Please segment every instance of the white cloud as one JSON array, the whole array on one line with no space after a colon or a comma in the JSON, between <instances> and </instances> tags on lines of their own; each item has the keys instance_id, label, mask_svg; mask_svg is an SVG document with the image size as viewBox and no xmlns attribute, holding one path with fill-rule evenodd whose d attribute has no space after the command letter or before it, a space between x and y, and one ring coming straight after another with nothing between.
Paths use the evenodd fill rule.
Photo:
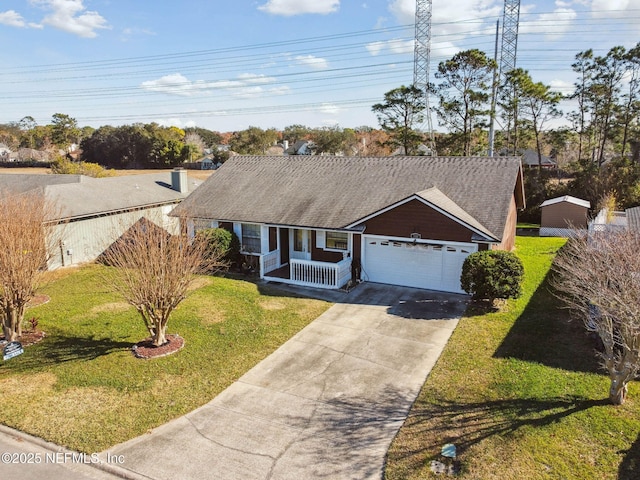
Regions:
<instances>
[{"instance_id":1,"label":"white cloud","mask_svg":"<svg viewBox=\"0 0 640 480\"><path fill-rule=\"evenodd\" d=\"M462 49L460 45L468 36L482 33L495 31L495 18L502 18L504 2L500 0L433 0L432 11L432 39L447 38L445 42L439 40L439 46L432 42L432 58L440 60L449 57ZM415 22L416 4L415 0L388 0L388 9L398 23L405 25L411 25Z\"/></svg>"},{"instance_id":2,"label":"white cloud","mask_svg":"<svg viewBox=\"0 0 640 480\"><path fill-rule=\"evenodd\" d=\"M5 12L0 12L0 24L21 28L26 26L26 23L23 18L20 14L13 10L9 10Z\"/></svg>"},{"instance_id":3,"label":"white cloud","mask_svg":"<svg viewBox=\"0 0 640 480\"><path fill-rule=\"evenodd\" d=\"M269 89L269 93L273 95L284 95L288 94L291 90L290 87L285 85L285 86L274 87L274 88Z\"/></svg>"},{"instance_id":4,"label":"white cloud","mask_svg":"<svg viewBox=\"0 0 640 480\"><path fill-rule=\"evenodd\" d=\"M197 122L193 120L185 120L181 118L174 117L172 118L161 118L152 121L160 126L169 127L188 128L197 126Z\"/></svg>"},{"instance_id":5,"label":"white cloud","mask_svg":"<svg viewBox=\"0 0 640 480\"><path fill-rule=\"evenodd\" d=\"M45 16L41 23L84 38L93 38L97 36L96 30L110 28L106 19L97 12L93 11L87 11L82 0L31 0L32 3L52 12Z\"/></svg>"},{"instance_id":6,"label":"white cloud","mask_svg":"<svg viewBox=\"0 0 640 480\"><path fill-rule=\"evenodd\" d=\"M336 12L339 8L340 4L340 0L268 0L266 4L259 6L258 9L274 15L293 16L303 14L327 14Z\"/></svg>"},{"instance_id":7,"label":"white cloud","mask_svg":"<svg viewBox=\"0 0 640 480\"><path fill-rule=\"evenodd\" d=\"M263 87L257 86L252 87L244 87L239 89L234 92L234 96L245 99L249 99L258 98L264 95L264 91Z\"/></svg>"},{"instance_id":8,"label":"white cloud","mask_svg":"<svg viewBox=\"0 0 640 480\"><path fill-rule=\"evenodd\" d=\"M140 85L142 89L155 92L186 97L202 96L209 95L216 91L223 90L227 90L233 95L240 98L256 98L269 91L264 89L261 85L275 82L276 78L260 75L247 73L239 75L237 79L229 80L210 81L198 80L193 81L178 72L173 74L166 75L158 79L146 81ZM279 89L275 88L273 92L279 94Z\"/></svg>"},{"instance_id":9,"label":"white cloud","mask_svg":"<svg viewBox=\"0 0 640 480\"><path fill-rule=\"evenodd\" d=\"M383 50L385 46L385 42L379 41L375 42L374 42L367 44L365 48L367 49L372 56L376 56L377 55Z\"/></svg>"},{"instance_id":10,"label":"white cloud","mask_svg":"<svg viewBox=\"0 0 640 480\"><path fill-rule=\"evenodd\" d=\"M123 42L129 41L132 37L136 37L144 35L147 36L153 36L158 35L153 31L148 29L134 28L128 27L130 28L124 28L120 37Z\"/></svg>"},{"instance_id":11,"label":"white cloud","mask_svg":"<svg viewBox=\"0 0 640 480\"><path fill-rule=\"evenodd\" d=\"M554 12L541 14L529 21L520 22L519 28L519 32L524 33L534 33L540 30L545 33L545 38L549 40L556 40L560 38L566 33L571 31L574 26L574 21L577 17L576 11L569 8L562 7L554 9Z\"/></svg>"},{"instance_id":12,"label":"white cloud","mask_svg":"<svg viewBox=\"0 0 640 480\"><path fill-rule=\"evenodd\" d=\"M388 7L389 11L394 15L399 23L408 25L414 23L415 20L416 4L415 0L393 0Z\"/></svg>"},{"instance_id":13,"label":"white cloud","mask_svg":"<svg viewBox=\"0 0 640 480\"><path fill-rule=\"evenodd\" d=\"M559 92L566 95L572 93L574 90L574 86L572 83L562 80L550 80L549 85L553 91Z\"/></svg>"},{"instance_id":14,"label":"white cloud","mask_svg":"<svg viewBox=\"0 0 640 480\"><path fill-rule=\"evenodd\" d=\"M325 103L320 106L320 112L327 114L335 115L341 112L341 108L336 105L327 103Z\"/></svg>"},{"instance_id":15,"label":"white cloud","mask_svg":"<svg viewBox=\"0 0 640 480\"><path fill-rule=\"evenodd\" d=\"M311 68L319 70L326 69L329 67L327 60L322 58L316 57L312 55L308 55L304 56L298 56L294 58L299 64L307 66Z\"/></svg>"},{"instance_id":16,"label":"white cloud","mask_svg":"<svg viewBox=\"0 0 640 480\"><path fill-rule=\"evenodd\" d=\"M597 18L600 17L605 17L609 18L613 17L620 18L629 18L632 22L635 16L632 11L635 10L640 9L640 0L593 0L591 3L591 7L592 15Z\"/></svg>"},{"instance_id":17,"label":"white cloud","mask_svg":"<svg viewBox=\"0 0 640 480\"><path fill-rule=\"evenodd\" d=\"M440 42L432 43L431 50L432 58L438 59L440 61L451 58L457 53L461 50L459 46L449 41Z\"/></svg>"},{"instance_id":18,"label":"white cloud","mask_svg":"<svg viewBox=\"0 0 640 480\"><path fill-rule=\"evenodd\" d=\"M262 74L258 75L258 74L245 73L239 75L238 78L240 81L245 82L249 84L262 84L271 83L277 80L272 77L268 77Z\"/></svg>"},{"instance_id":19,"label":"white cloud","mask_svg":"<svg viewBox=\"0 0 640 480\"><path fill-rule=\"evenodd\" d=\"M393 39L394 40L373 42L365 46L371 55L375 56L383 52L384 49L388 49L395 54L402 54L413 53L415 44L413 39L409 40Z\"/></svg>"}]
</instances>

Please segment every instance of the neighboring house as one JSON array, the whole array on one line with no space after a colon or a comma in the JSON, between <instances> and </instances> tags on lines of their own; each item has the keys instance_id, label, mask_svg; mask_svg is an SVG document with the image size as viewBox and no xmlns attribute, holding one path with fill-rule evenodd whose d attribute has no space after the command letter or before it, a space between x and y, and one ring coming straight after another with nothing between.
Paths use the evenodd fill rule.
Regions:
<instances>
[{"instance_id":1,"label":"neighboring house","mask_svg":"<svg viewBox=\"0 0 640 480\"><path fill-rule=\"evenodd\" d=\"M277 144L270 147L266 150L265 154L269 156L282 155L284 155L284 151L286 150L285 146L282 144Z\"/></svg>"},{"instance_id":2,"label":"neighboring house","mask_svg":"<svg viewBox=\"0 0 640 480\"><path fill-rule=\"evenodd\" d=\"M531 149L527 149L520 151L522 156L522 161L524 166L530 168L538 168L540 164L539 165L538 151ZM541 166L545 169L556 168L557 166L556 162L549 157L541 154Z\"/></svg>"},{"instance_id":3,"label":"neighboring house","mask_svg":"<svg viewBox=\"0 0 640 480\"><path fill-rule=\"evenodd\" d=\"M16 157L18 161L35 161L48 162L51 158L50 152L27 148L21 148L16 152Z\"/></svg>"},{"instance_id":4,"label":"neighboring house","mask_svg":"<svg viewBox=\"0 0 640 480\"><path fill-rule=\"evenodd\" d=\"M522 156L522 163L524 167L529 168L538 168L539 164L538 151L531 149L519 149L518 154ZM541 158L541 164L542 168L546 169L557 168L557 163L548 156L542 155ZM502 156L509 156L508 149L505 148L500 150L499 155Z\"/></svg>"},{"instance_id":5,"label":"neighboring house","mask_svg":"<svg viewBox=\"0 0 640 480\"><path fill-rule=\"evenodd\" d=\"M549 199L541 204L541 223L539 235L547 237L551 236L564 237L572 236L572 228L583 229L587 229L588 214L591 205L589 201L566 195L566 196Z\"/></svg>"},{"instance_id":6,"label":"neighboring house","mask_svg":"<svg viewBox=\"0 0 640 480\"><path fill-rule=\"evenodd\" d=\"M206 156L194 163L199 166L201 170L214 170L218 168L222 165L222 163L215 161L213 157L209 156Z\"/></svg>"},{"instance_id":7,"label":"neighboring house","mask_svg":"<svg viewBox=\"0 0 640 480\"><path fill-rule=\"evenodd\" d=\"M284 150L284 155L312 155L315 145L312 141L304 140L298 140L293 145L287 146Z\"/></svg>"},{"instance_id":8,"label":"neighboring house","mask_svg":"<svg viewBox=\"0 0 640 480\"><path fill-rule=\"evenodd\" d=\"M220 227L234 231L240 237L243 252L258 263L261 279L324 288L340 288L353 279L461 293L460 272L465 258L472 252L489 249L512 249L514 244L517 208L524 208L524 194L520 159L515 157L486 158L474 157L330 157L326 156L286 157L237 156L230 159L175 210L174 215L186 213L195 218L197 228Z\"/></svg>"},{"instance_id":9,"label":"neighboring house","mask_svg":"<svg viewBox=\"0 0 640 480\"><path fill-rule=\"evenodd\" d=\"M44 191L45 195L56 207L55 217L49 220L62 221L51 234L59 241L54 251L50 252L49 269L93 261L127 230L141 219L145 218L170 231L177 228L177 219L168 215L175 206L187 196L188 182L186 170L176 170L170 173L158 173L101 178L93 178L80 175L54 175L8 174L0 175L0 190L18 194L35 190Z\"/></svg>"},{"instance_id":10,"label":"neighboring house","mask_svg":"<svg viewBox=\"0 0 640 480\"><path fill-rule=\"evenodd\" d=\"M9 161L10 155L12 154L11 149L7 148L9 147L3 143L0 143L0 161Z\"/></svg>"}]
</instances>

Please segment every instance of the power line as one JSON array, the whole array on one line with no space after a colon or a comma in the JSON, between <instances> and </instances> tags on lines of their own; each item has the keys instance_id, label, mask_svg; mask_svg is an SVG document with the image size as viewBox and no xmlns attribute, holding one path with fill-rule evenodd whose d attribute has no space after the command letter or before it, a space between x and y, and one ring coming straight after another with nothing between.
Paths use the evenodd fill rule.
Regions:
<instances>
[{"instance_id":1,"label":"power line","mask_svg":"<svg viewBox=\"0 0 640 480\"><path fill-rule=\"evenodd\" d=\"M244 90L262 88L263 94L272 95L271 101L297 98L303 100L291 105L318 105L304 100L306 95L317 94L326 97L328 104L346 101L339 97L351 90L350 101L363 102L360 97L369 100L373 94L380 95L368 105L380 100L382 88L393 87L411 82L411 31L416 25L401 25L393 28L367 30L290 40L155 55L29 66L5 66L0 72L0 84L7 85L0 97L4 105L21 105L25 111L37 108L44 113L45 105L76 105L78 110L89 111L89 118L101 118L93 114L97 107L102 111L113 111L117 105L134 106L139 110L178 107L180 115L198 115L211 110L211 104L251 96ZM612 32L631 35L640 21L640 10L631 10L621 24L615 13L609 13L610 17L594 19L580 13L570 22L548 15L554 12L530 12L521 14L518 59L519 64L531 72L568 71L575 55L583 49L586 34L593 45L612 43ZM495 22L495 17L461 19L455 22L432 22L431 65L450 58L452 46L459 49L478 48L488 51L493 43L493 37L489 23ZM149 85L135 79L154 80L158 85L168 74L178 73L193 78L185 83L185 87L212 84L210 89L204 88L201 96L177 96L178 90L165 86L164 92L150 90ZM573 27L563 33L563 46L548 47L548 43L541 43L540 36L556 35L569 25ZM327 62L327 68L312 70L309 66L292 68L306 57L310 61ZM246 107L242 105L225 111L244 112L243 108L262 109L260 113L268 112L270 107ZM129 116L115 114L108 118L112 121L124 120ZM254 84L249 77L240 78L242 72L254 75ZM609 50L601 47L593 50L604 53ZM280 95L269 93L269 87ZM64 106L51 108L64 111ZM349 108L363 108L352 104ZM90 100L86 107L80 105Z\"/></svg>"}]
</instances>

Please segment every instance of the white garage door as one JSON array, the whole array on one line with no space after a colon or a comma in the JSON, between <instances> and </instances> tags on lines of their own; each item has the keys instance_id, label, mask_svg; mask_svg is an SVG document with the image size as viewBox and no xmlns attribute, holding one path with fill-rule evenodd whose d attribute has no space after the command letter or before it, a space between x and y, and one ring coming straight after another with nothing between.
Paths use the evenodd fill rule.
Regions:
<instances>
[{"instance_id":1,"label":"white garage door","mask_svg":"<svg viewBox=\"0 0 640 480\"><path fill-rule=\"evenodd\" d=\"M364 262L364 278L368 281L458 293L464 293L460 287L460 275L463 263L467 256L477 250L477 244L452 245L448 244L435 244L404 242L393 241L378 237L365 237Z\"/></svg>"}]
</instances>

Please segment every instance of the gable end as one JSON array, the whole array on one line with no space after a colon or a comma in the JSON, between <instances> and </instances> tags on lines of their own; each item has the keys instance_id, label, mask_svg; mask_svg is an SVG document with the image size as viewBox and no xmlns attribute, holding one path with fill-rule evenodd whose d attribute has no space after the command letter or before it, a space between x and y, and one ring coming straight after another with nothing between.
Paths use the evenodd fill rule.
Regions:
<instances>
[{"instance_id":1,"label":"gable end","mask_svg":"<svg viewBox=\"0 0 640 480\"><path fill-rule=\"evenodd\" d=\"M358 223L365 226L365 234L410 238L412 234L419 234L422 239L463 242L471 242L475 232L471 229L420 200L414 198L368 217Z\"/></svg>"}]
</instances>

